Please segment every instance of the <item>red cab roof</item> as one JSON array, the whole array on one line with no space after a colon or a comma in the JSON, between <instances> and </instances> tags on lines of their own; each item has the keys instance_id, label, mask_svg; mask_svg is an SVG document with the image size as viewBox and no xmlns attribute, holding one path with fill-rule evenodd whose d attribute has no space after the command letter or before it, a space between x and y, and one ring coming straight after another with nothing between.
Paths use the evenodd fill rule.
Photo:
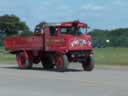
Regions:
<instances>
[{"instance_id":1,"label":"red cab roof","mask_svg":"<svg viewBox=\"0 0 128 96\"><path fill-rule=\"evenodd\" d=\"M66 27L71 27L77 24L78 27L87 27L89 26L85 23L84 23L77 21L74 21L70 22L65 22L61 23L61 25L59 26Z\"/></svg>"}]
</instances>

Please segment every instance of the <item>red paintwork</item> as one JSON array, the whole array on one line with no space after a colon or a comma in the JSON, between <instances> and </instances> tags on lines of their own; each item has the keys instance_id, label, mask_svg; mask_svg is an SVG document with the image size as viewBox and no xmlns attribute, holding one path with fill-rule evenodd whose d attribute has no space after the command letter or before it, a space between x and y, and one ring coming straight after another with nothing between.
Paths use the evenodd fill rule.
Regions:
<instances>
[{"instance_id":1,"label":"red paintwork","mask_svg":"<svg viewBox=\"0 0 128 96\"><path fill-rule=\"evenodd\" d=\"M18 66L19 64L20 68L24 68L25 66L24 61L25 63L24 59L25 61L25 57L23 56L17 56Z\"/></svg>"},{"instance_id":2,"label":"red paintwork","mask_svg":"<svg viewBox=\"0 0 128 96\"><path fill-rule=\"evenodd\" d=\"M57 68L60 69L64 68L64 61L62 57L60 56L59 55L55 63Z\"/></svg>"},{"instance_id":3,"label":"red paintwork","mask_svg":"<svg viewBox=\"0 0 128 96\"><path fill-rule=\"evenodd\" d=\"M57 31L58 35L59 36L47 36L46 42L46 46L44 47L46 47L46 51L55 51L60 52L64 54L69 51L72 50L91 50L93 49L92 44L92 40L91 36L86 34L81 36L75 36L67 34L65 35L60 34L60 31L62 27L72 27L74 23L75 22L63 22L60 26ZM88 44L90 45L86 44L80 46L80 44L78 44L75 46L71 46L71 43L76 40L88 40L90 44ZM89 26L87 24L79 22L80 23L76 26L86 28Z\"/></svg>"},{"instance_id":4,"label":"red paintwork","mask_svg":"<svg viewBox=\"0 0 128 96\"><path fill-rule=\"evenodd\" d=\"M86 34L81 36L75 36L67 34L64 35L60 34L60 31L62 27L70 27L74 26L74 22L63 22L59 27L58 25L58 29L57 31L58 35L56 36L50 36L49 31L49 29L44 30L45 34L45 36L43 35L27 37L15 37L7 38L5 41L5 45L6 49L17 51L15 50L29 50L33 51L34 50L51 51L60 52L64 54L69 51L72 50L91 50L93 49L92 44L92 40L91 36ZM88 26L88 25L84 23L78 22L77 26L80 27L87 28Z\"/></svg>"},{"instance_id":5,"label":"red paintwork","mask_svg":"<svg viewBox=\"0 0 128 96\"><path fill-rule=\"evenodd\" d=\"M42 49L43 47L43 41L42 36L36 36L26 37L22 37L16 36L18 37L10 37L6 38L5 43L5 45L6 49L15 50L29 50L38 49Z\"/></svg>"},{"instance_id":6,"label":"red paintwork","mask_svg":"<svg viewBox=\"0 0 128 96\"><path fill-rule=\"evenodd\" d=\"M47 47L47 51L53 50L56 51L60 51L61 53L65 53L66 51L75 50L92 50L93 49L92 44L92 39L89 35L79 36L66 35L66 36L51 37L49 37L51 38L47 40L48 44ZM80 44L82 45L78 44L77 44L73 46L72 45L73 42L77 40L89 40L87 41L91 44L87 45L89 44Z\"/></svg>"},{"instance_id":7,"label":"red paintwork","mask_svg":"<svg viewBox=\"0 0 128 96\"><path fill-rule=\"evenodd\" d=\"M38 64L41 60L42 64L46 63L46 64L48 63L43 61L46 60L50 60L50 63L53 65L47 65L50 66L56 66L56 69L62 70L67 68L68 61L69 62L80 62L87 61L88 56L90 56L95 53L93 53L92 41L92 37L86 33L87 32L86 27L87 29L88 25L84 23L78 22L80 21L77 21L73 22L64 22L59 25L45 25L41 30L43 31L36 33L35 33L31 36L26 37L18 36L14 37L10 37L6 38L5 43L5 48L11 52L11 53L16 54L17 60L20 68L24 69L25 68L31 68L33 63L36 64ZM66 60L65 57L62 56L66 56ZM86 31L86 32L82 32L85 31Z\"/></svg>"},{"instance_id":8,"label":"red paintwork","mask_svg":"<svg viewBox=\"0 0 128 96\"><path fill-rule=\"evenodd\" d=\"M93 48L92 45L92 38L88 35L85 35L77 37L71 36L70 37L68 46L69 45L70 45L69 48L69 50L88 50Z\"/></svg>"},{"instance_id":9,"label":"red paintwork","mask_svg":"<svg viewBox=\"0 0 128 96\"><path fill-rule=\"evenodd\" d=\"M71 27L72 27L74 23L75 22L64 22L59 26L64 27L68 27L66 26ZM78 27L83 27L87 28L89 26L87 24L83 23L82 23L78 21L79 22Z\"/></svg>"}]
</instances>

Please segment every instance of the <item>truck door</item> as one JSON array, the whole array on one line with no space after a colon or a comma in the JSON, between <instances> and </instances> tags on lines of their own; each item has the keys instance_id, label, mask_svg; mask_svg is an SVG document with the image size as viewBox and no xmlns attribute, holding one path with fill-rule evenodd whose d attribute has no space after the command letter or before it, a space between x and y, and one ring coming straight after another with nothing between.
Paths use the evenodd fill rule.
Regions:
<instances>
[{"instance_id":1,"label":"truck door","mask_svg":"<svg viewBox=\"0 0 128 96\"><path fill-rule=\"evenodd\" d=\"M62 49L62 46L64 49L65 45L64 38L63 37L58 35L58 28L56 27L51 26L53 27L49 27L49 33L47 30L47 33L45 37L46 39L46 43L45 41L46 45L45 50L48 51L54 51Z\"/></svg>"},{"instance_id":2,"label":"truck door","mask_svg":"<svg viewBox=\"0 0 128 96\"><path fill-rule=\"evenodd\" d=\"M57 35L56 32L56 28L55 27L51 27L49 26L43 29L44 35L44 41L45 47L45 51L47 51L51 50L51 46L54 42L54 38L55 39Z\"/></svg>"}]
</instances>

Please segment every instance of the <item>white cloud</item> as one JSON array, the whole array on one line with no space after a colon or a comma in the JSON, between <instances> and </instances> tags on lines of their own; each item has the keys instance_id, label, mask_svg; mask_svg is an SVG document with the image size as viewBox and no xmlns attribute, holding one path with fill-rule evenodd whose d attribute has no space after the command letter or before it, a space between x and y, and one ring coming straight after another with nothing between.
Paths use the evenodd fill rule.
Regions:
<instances>
[{"instance_id":1,"label":"white cloud","mask_svg":"<svg viewBox=\"0 0 128 96\"><path fill-rule=\"evenodd\" d=\"M98 5L89 4L81 6L82 11L83 10L90 11L98 11L106 9L105 8L105 7Z\"/></svg>"}]
</instances>

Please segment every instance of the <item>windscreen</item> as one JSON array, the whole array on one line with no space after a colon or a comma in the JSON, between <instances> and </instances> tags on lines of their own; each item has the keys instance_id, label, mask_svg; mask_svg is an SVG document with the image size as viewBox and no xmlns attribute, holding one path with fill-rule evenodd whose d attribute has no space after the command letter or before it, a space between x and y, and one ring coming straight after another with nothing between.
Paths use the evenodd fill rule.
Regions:
<instances>
[{"instance_id":1,"label":"windscreen","mask_svg":"<svg viewBox=\"0 0 128 96\"><path fill-rule=\"evenodd\" d=\"M85 33L87 29L82 27L62 27L61 30L61 34L65 34L78 35L78 36L81 35L85 34Z\"/></svg>"}]
</instances>

